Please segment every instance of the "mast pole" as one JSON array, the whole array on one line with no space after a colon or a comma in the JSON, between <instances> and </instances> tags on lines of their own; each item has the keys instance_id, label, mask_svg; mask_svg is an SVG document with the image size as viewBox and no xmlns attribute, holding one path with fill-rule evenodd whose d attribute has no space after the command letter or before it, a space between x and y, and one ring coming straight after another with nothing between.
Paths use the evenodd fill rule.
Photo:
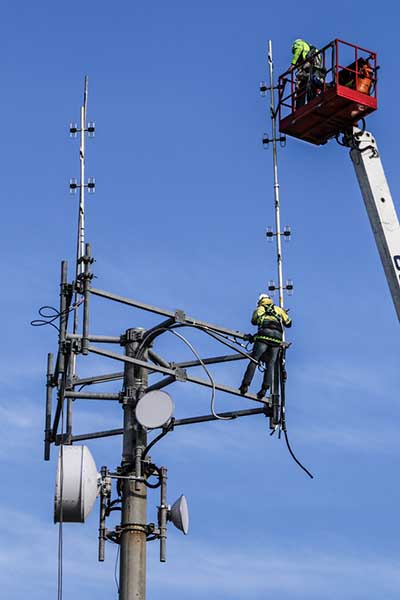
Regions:
<instances>
[{"instance_id":1,"label":"mast pole","mask_svg":"<svg viewBox=\"0 0 400 600\"><path fill-rule=\"evenodd\" d=\"M283 308L284 304L284 299L283 292L284 288L283 283L283 277L281 233L280 214L280 202L277 153L276 123L275 102L275 96L272 51L272 41L269 39L268 46L268 56L270 83L270 108L272 131L273 163L274 185L275 222L276 232L277 271L279 300L279 306Z\"/></svg>"},{"instance_id":2,"label":"mast pole","mask_svg":"<svg viewBox=\"0 0 400 600\"><path fill-rule=\"evenodd\" d=\"M88 86L88 77L85 75L84 84L84 95L83 102L80 113L80 176L79 191L80 189L79 202L78 228L77 245L77 276L84 272L84 266L81 260L85 253L85 147L86 119L87 106Z\"/></svg>"},{"instance_id":3,"label":"mast pole","mask_svg":"<svg viewBox=\"0 0 400 600\"><path fill-rule=\"evenodd\" d=\"M86 119L88 91L88 78L85 74L83 101L80 111L80 168L79 191L78 225L77 232L76 261L76 283L79 279L84 274L85 267L83 259L85 255L85 137L87 129ZM79 325L78 314L78 292L75 290L74 299L73 322L73 334L77 334ZM68 397L67 408L67 434L72 434L72 399ZM72 351L69 372L69 383L71 384L76 375L76 361L77 355Z\"/></svg>"}]
</instances>

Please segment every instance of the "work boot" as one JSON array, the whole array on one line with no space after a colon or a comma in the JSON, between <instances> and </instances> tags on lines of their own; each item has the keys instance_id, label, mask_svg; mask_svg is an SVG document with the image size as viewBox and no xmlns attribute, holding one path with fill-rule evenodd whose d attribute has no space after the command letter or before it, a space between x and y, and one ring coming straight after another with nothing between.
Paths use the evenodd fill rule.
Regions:
<instances>
[{"instance_id":1,"label":"work boot","mask_svg":"<svg viewBox=\"0 0 400 600\"><path fill-rule=\"evenodd\" d=\"M240 394L243 395L247 394L248 390L248 385L244 383L242 383L239 388Z\"/></svg>"},{"instance_id":2,"label":"work boot","mask_svg":"<svg viewBox=\"0 0 400 600\"><path fill-rule=\"evenodd\" d=\"M260 399L264 398L269 388L264 387L263 386L257 394L257 398Z\"/></svg>"}]
</instances>

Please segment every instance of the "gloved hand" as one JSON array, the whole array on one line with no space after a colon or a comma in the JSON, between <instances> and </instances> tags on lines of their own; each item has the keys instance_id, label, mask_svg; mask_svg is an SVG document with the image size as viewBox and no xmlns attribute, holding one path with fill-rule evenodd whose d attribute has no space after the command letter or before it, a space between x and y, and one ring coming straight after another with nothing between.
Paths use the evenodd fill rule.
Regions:
<instances>
[{"instance_id":1,"label":"gloved hand","mask_svg":"<svg viewBox=\"0 0 400 600\"><path fill-rule=\"evenodd\" d=\"M254 336L251 334L245 334L243 339L246 341L248 341L252 343L254 342Z\"/></svg>"}]
</instances>

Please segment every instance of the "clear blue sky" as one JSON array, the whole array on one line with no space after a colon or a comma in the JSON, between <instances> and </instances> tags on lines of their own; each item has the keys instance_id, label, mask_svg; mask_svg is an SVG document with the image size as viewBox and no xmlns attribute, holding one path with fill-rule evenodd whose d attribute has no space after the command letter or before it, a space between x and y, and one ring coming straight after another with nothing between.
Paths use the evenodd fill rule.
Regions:
<instances>
[{"instance_id":1,"label":"clear blue sky","mask_svg":"<svg viewBox=\"0 0 400 600\"><path fill-rule=\"evenodd\" d=\"M51 600L56 596L57 528L52 522L56 451L49 464L42 461L43 414L46 353L57 348L54 329L29 327L39 305L58 303L59 260L74 258L77 197L68 195L68 178L79 175L78 142L68 140L68 121L78 121L84 74L89 76L88 118L97 124L97 137L87 145L87 175L96 177L97 193L87 201L87 235L96 258L96 286L169 309L184 308L192 316L244 331L253 329L248 321L258 295L275 276L275 249L265 241L264 230L274 221L271 152L261 147L261 134L269 129L267 104L258 96L258 82L266 77L266 43L273 39L276 74L288 67L292 40L302 36L320 47L336 37L376 50L380 61L379 110L367 123L376 136L391 189L399 210L400 174L398 167L398 7L394 2L276 3L257 1L149 2L2 2L0 70L2 77L1 187L3 212L2 245L2 322L0 427L3 482L0 503L0 583L5 599ZM285 248L285 276L294 279L296 292L288 301L294 323L288 360L287 418L291 442L298 456L316 475L312 482L294 465L283 442L269 437L265 419L258 417L176 430L153 451L154 460L169 467L169 501L185 492L191 511L191 533L186 539L170 527L167 565L158 564L156 544L149 546L149 599L261 600L278 593L281 600L395 600L400 594L398 509L400 496L397 473L400 456L399 327L347 151L333 142L320 149L291 139L280 155L282 223L292 225L293 239ZM115 598L114 547L107 548L106 563L97 564L97 509L85 524L64 527L64 598ZM155 325L155 317L93 300L93 332L118 335L128 327ZM76 405L76 432L121 426L120 407L84 402ZM170 387L179 415L203 414L209 411L209 392L185 383ZM121 457L119 438L89 445L98 465L117 466ZM244 363L214 368L217 381L239 386ZM177 339L165 339L157 349L170 361L190 356ZM106 360L80 361L81 374L114 370ZM204 355L222 352L219 347L197 336L191 338ZM249 404L217 394L217 410ZM156 496L149 502L149 520L155 520Z\"/></svg>"}]
</instances>

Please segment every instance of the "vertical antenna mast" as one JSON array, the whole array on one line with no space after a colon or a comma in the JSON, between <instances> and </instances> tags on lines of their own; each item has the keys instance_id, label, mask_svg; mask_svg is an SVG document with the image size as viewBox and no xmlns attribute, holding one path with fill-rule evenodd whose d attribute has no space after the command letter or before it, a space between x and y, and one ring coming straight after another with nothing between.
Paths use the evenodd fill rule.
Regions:
<instances>
[{"instance_id":1,"label":"vertical antenna mast","mask_svg":"<svg viewBox=\"0 0 400 600\"><path fill-rule=\"evenodd\" d=\"M82 259L85 252L85 162L85 134L87 129L86 124L87 99L88 93L88 76L84 77L84 88L83 103L80 110L80 126L78 130L80 133L80 165L79 196L78 220L77 239L76 262L76 282L80 276L84 273L84 265ZM73 328L73 333L78 334L78 310L77 303L78 295L75 293ZM76 355L73 353L71 363L71 376L74 377L76 373ZM67 414L70 414L70 409ZM77 132L75 127L75 134Z\"/></svg>"},{"instance_id":2,"label":"vertical antenna mast","mask_svg":"<svg viewBox=\"0 0 400 600\"><path fill-rule=\"evenodd\" d=\"M77 242L76 277L83 273L84 267L82 260L81 260L85 253L85 134L87 129L86 122L88 87L88 77L85 75L84 84L84 90L83 103L80 112L80 177L79 188L80 192L79 199L78 228Z\"/></svg>"},{"instance_id":3,"label":"vertical antenna mast","mask_svg":"<svg viewBox=\"0 0 400 600\"><path fill-rule=\"evenodd\" d=\"M76 253L76 283L84 274L84 265L83 258L85 255L85 188L87 187L89 192L93 192L95 187L94 179L89 178L87 183L85 183L85 135L93 136L95 129L94 123L87 124L86 120L87 114L88 84L88 76L84 77L84 87L83 102L80 111L80 124L79 128L76 124L70 124L70 133L72 137L76 137L78 132L80 133L80 173L79 184L75 179L71 180L70 187L71 192L75 192L79 187L79 200ZM73 334L78 334L78 292L76 289L75 293L73 323ZM72 379L76 375L76 356L73 352L71 359L69 374ZM70 426L71 407L69 406L67 421L67 431ZM67 403L71 404L70 399Z\"/></svg>"},{"instance_id":4,"label":"vertical antenna mast","mask_svg":"<svg viewBox=\"0 0 400 600\"><path fill-rule=\"evenodd\" d=\"M280 210L279 185L278 177L276 126L275 101L275 94L273 74L272 41L269 39L268 46L268 57L270 81L270 109L272 128L273 165L274 177L274 190L275 212L276 238L277 262L278 287L279 299L279 306L284 307L283 290L284 289L283 282L282 254L281 241Z\"/></svg>"}]
</instances>

